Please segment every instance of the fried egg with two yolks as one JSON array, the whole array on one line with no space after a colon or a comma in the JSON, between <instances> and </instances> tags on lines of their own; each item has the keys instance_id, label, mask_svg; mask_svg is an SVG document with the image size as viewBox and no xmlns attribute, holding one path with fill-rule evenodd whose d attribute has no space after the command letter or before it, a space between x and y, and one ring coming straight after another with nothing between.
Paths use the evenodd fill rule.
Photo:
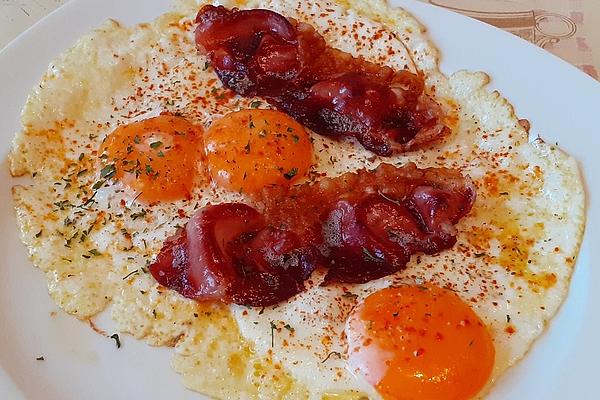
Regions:
<instances>
[{"instance_id":1,"label":"fried egg with two yolks","mask_svg":"<svg viewBox=\"0 0 600 400\"><path fill-rule=\"evenodd\" d=\"M448 79L437 70L437 52L413 17L380 1L308 3L289 1L250 1L241 8L268 8L313 25L335 47L397 69L423 70L429 87L448 110L454 133L448 142L428 150L381 159L352 143L316 136L283 113L265 109L259 99L241 99L222 88L206 59L195 52L192 23L198 4L184 1L153 23L126 28L114 22L85 37L55 61L28 100L23 113L23 131L16 136L11 156L11 173L31 176L34 182L13 188L21 236L35 264L47 273L50 295L64 310L83 319L91 318L110 304L117 329L153 344L177 346L173 365L189 388L219 398L377 399L464 399L483 395L497 377L524 354L563 300L583 228L583 192L574 159L541 141L530 142L508 102L485 89L486 75L461 71ZM314 272L306 291L278 305L261 309L194 302L157 285L145 269L165 240L201 206L230 201L248 201L266 185L290 185L389 162L400 166L412 160L421 167L440 166L460 169L476 181L479 196L471 214L457 226L459 234L457 246L436 256L415 255L405 271L364 284L320 286L321 272Z\"/></svg>"},{"instance_id":2,"label":"fried egg with two yolks","mask_svg":"<svg viewBox=\"0 0 600 400\"><path fill-rule=\"evenodd\" d=\"M239 193L256 194L264 187L270 185L290 185L305 177L312 162L312 146L309 136L303 127L287 115L273 110L249 109L231 113L213 123L205 134L201 126L190 123L183 117L165 114L121 126L108 135L102 146L99 157L103 165L103 177L114 178L138 194L140 200L150 203L190 199L195 187L205 185L209 179L219 188Z\"/></svg>"},{"instance_id":3,"label":"fried egg with two yolks","mask_svg":"<svg viewBox=\"0 0 600 400\"><path fill-rule=\"evenodd\" d=\"M104 139L99 158L103 161L102 176L115 179L137 193L139 201L154 203L190 198L194 187L205 183L205 169L216 187L254 195L267 185L288 185L306 177L312 158L312 145L306 130L287 115L273 110L247 109L231 113L214 122L206 132L181 117L165 114L119 127ZM477 393L488 380L494 360L494 351L491 338L484 325L469 306L449 291L433 286L401 286L381 290L370 295L350 315L346 331L349 343L349 363L387 398L394 399L401 388L413 394L413 398L466 399Z\"/></svg>"}]
</instances>

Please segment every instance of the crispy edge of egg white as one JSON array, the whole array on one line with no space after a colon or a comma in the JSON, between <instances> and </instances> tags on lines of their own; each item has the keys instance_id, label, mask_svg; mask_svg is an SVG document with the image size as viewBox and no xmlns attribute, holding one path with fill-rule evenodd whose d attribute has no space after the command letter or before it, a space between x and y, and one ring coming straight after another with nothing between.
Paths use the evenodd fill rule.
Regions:
<instances>
[{"instance_id":1,"label":"crispy edge of egg white","mask_svg":"<svg viewBox=\"0 0 600 400\"><path fill-rule=\"evenodd\" d=\"M492 238L500 238L500 253L487 261L505 268L508 274L514 272L517 277L506 291L513 291L512 303L495 310L497 323L492 328L503 333L495 336L505 343L496 346L510 351L498 354L491 382L481 393L486 394L493 383L505 369L513 365L526 355L534 341L542 334L568 294L570 280L583 237L585 226L585 193L580 171L575 159L556 146L544 142L541 138L531 139L528 130L524 128L513 107L499 92L488 90L489 77L485 74L458 71L448 79L448 88L458 103L461 116L477 116L468 129L480 139L475 143L468 144L469 136L456 138L457 153L448 155L450 159L464 157L468 164L464 169L475 179L478 186L478 198L474 210L481 208L498 227ZM507 248L510 242L502 242L502 230L517 232L529 259L520 259L519 250L513 251ZM475 227L468 215L460 226L470 225L459 234L459 243L470 243L469 235ZM543 274L554 275L555 282L544 289L545 282L538 279ZM474 307L487 323L493 313L487 315L480 307ZM498 210L505 210L508 214L497 219ZM516 345L513 335L520 335L520 345ZM507 260L505 256L517 255L516 261ZM491 154L497 154L493 161L485 158ZM481 172L481 164L487 164L487 169ZM486 179L494 172L496 180ZM492 242L486 252L494 251ZM505 323L500 323L505 313L507 317ZM510 328L516 328L516 333L510 334ZM520 179L514 183L514 176Z\"/></svg>"}]
</instances>

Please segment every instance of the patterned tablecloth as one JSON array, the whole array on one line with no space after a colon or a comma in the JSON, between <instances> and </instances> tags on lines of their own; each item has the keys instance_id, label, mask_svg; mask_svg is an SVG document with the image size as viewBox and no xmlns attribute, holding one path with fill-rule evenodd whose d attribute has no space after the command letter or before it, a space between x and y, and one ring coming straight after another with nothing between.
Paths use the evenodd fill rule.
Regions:
<instances>
[{"instance_id":1,"label":"patterned tablecloth","mask_svg":"<svg viewBox=\"0 0 600 400\"><path fill-rule=\"evenodd\" d=\"M458 12L494 25L521 37L555 54L576 66L591 76L600 80L600 0L420 0ZM0 48L41 18L68 0L0 0Z\"/></svg>"}]
</instances>

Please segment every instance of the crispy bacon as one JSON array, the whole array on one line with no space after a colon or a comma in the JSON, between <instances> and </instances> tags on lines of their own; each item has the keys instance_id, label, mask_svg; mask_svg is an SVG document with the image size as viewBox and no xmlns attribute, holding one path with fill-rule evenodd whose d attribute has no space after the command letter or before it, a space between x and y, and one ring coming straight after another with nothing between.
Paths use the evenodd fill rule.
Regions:
<instances>
[{"instance_id":1,"label":"crispy bacon","mask_svg":"<svg viewBox=\"0 0 600 400\"><path fill-rule=\"evenodd\" d=\"M470 211L476 196L475 188L470 179L462 176L458 171L442 168L419 169L413 163L401 168L388 164L382 164L373 171L362 170L337 177L324 179L312 185L303 185L290 188L273 187L264 189L261 200L265 205L264 213L270 225L285 226L321 249L328 269L325 284L332 282L360 283L391 274L404 268L411 255L417 253L435 254L454 245L456 241L455 224Z\"/></svg>"},{"instance_id":2,"label":"crispy bacon","mask_svg":"<svg viewBox=\"0 0 600 400\"><path fill-rule=\"evenodd\" d=\"M166 243L149 270L159 283L197 300L220 300L225 302L256 306L276 304L302 291L306 280L318 264L326 268L325 285L336 282L361 283L401 271L414 253L434 254L453 246L456 241L455 224L470 211L475 199L475 189L471 180L452 170L441 168L418 169L413 163L401 168L383 164L373 171L364 170L290 188L276 187L265 188L257 200L261 211L244 204L232 203L204 207Z\"/></svg>"},{"instance_id":3,"label":"crispy bacon","mask_svg":"<svg viewBox=\"0 0 600 400\"><path fill-rule=\"evenodd\" d=\"M442 122L443 114L440 106L424 92L424 76L404 70L398 71L357 58L327 45L323 37L310 25L286 18L272 11L260 9L248 10L227 9L222 6L206 5L200 9L196 19L197 25L195 36L198 48L209 57L212 65L224 86L243 96L260 96L280 110L285 112L317 133L337 137L354 136L365 148L379 155L385 156L422 147L439 140L450 132Z\"/></svg>"},{"instance_id":4,"label":"crispy bacon","mask_svg":"<svg viewBox=\"0 0 600 400\"><path fill-rule=\"evenodd\" d=\"M199 300L215 300L252 306L263 306L273 304L296 294L304 288L303 283L310 275L315 267L315 253L311 247L305 248L295 233L266 226L263 216L253 208L244 204L228 203L203 208L181 229L172 237L168 239L154 262L150 267L150 272L160 284L175 290L187 297Z\"/></svg>"}]
</instances>

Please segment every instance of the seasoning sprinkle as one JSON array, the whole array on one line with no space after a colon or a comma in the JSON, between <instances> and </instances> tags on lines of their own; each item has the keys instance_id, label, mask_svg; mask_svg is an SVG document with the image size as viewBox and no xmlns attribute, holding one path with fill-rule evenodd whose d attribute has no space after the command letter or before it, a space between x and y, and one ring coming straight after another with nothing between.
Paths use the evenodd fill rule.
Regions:
<instances>
[{"instance_id":1,"label":"seasoning sprinkle","mask_svg":"<svg viewBox=\"0 0 600 400\"><path fill-rule=\"evenodd\" d=\"M340 352L334 351L332 352L330 352L325 359L322 360L321 363L324 363L330 359L334 355L341 359L342 355Z\"/></svg>"},{"instance_id":2,"label":"seasoning sprinkle","mask_svg":"<svg viewBox=\"0 0 600 400\"><path fill-rule=\"evenodd\" d=\"M276 326L273 321L270 321L271 337L271 347L274 347L274 331L276 330Z\"/></svg>"},{"instance_id":3,"label":"seasoning sprinkle","mask_svg":"<svg viewBox=\"0 0 600 400\"><path fill-rule=\"evenodd\" d=\"M358 298L358 295L348 291L346 291L340 296L344 298L354 299Z\"/></svg>"},{"instance_id":4,"label":"seasoning sprinkle","mask_svg":"<svg viewBox=\"0 0 600 400\"><path fill-rule=\"evenodd\" d=\"M119 350L121 347L121 343L119 335L116 333L108 337L114 340L117 347Z\"/></svg>"},{"instance_id":5,"label":"seasoning sprinkle","mask_svg":"<svg viewBox=\"0 0 600 400\"><path fill-rule=\"evenodd\" d=\"M105 179L109 179L113 177L116 173L116 168L115 164L110 164L101 169L100 174L101 178Z\"/></svg>"},{"instance_id":6,"label":"seasoning sprinkle","mask_svg":"<svg viewBox=\"0 0 600 400\"><path fill-rule=\"evenodd\" d=\"M285 179L290 180L295 176L296 176L298 172L298 168L294 167L287 172L283 175Z\"/></svg>"}]
</instances>

